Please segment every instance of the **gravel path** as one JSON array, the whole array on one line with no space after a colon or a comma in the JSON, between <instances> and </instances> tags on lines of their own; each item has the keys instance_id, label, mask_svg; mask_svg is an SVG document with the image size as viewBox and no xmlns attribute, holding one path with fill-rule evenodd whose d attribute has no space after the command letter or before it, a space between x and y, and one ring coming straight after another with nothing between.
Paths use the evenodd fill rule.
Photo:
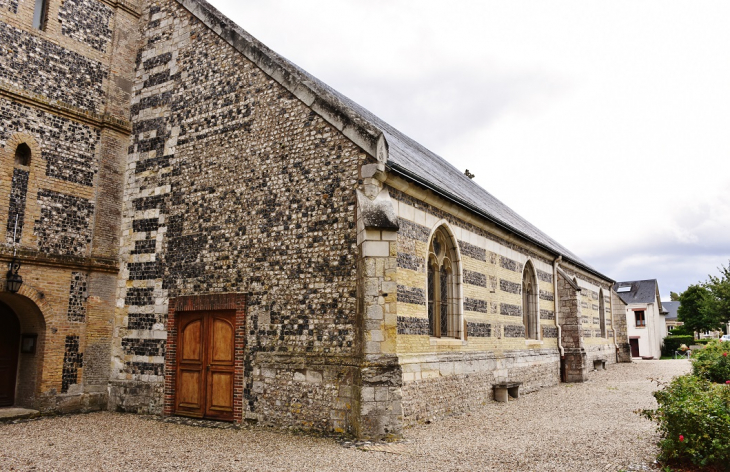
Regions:
<instances>
[{"instance_id":1,"label":"gravel path","mask_svg":"<svg viewBox=\"0 0 730 472\"><path fill-rule=\"evenodd\" d=\"M656 387L648 378L667 379L690 371L689 360L649 361L609 366L609 370L592 373L590 382L582 384L564 384L527 395L508 403L490 403L467 414L407 429L404 441L386 446L374 445L370 449L385 449L389 452L350 447L336 439L283 433L264 428L238 429L207 428L164 422L152 417L107 412L40 419L12 424L0 424L0 470L72 471L77 470L143 470L336 471L351 470L374 471L473 471L594 471L649 470L657 451L655 444L658 438L653 425L633 411L656 406L651 393Z\"/></svg>"}]
</instances>

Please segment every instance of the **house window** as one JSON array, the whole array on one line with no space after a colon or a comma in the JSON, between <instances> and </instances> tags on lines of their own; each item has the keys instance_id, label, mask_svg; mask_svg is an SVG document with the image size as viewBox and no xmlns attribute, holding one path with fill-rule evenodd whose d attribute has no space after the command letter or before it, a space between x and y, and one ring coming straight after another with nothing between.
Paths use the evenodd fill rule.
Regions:
<instances>
[{"instance_id":1,"label":"house window","mask_svg":"<svg viewBox=\"0 0 730 472\"><path fill-rule=\"evenodd\" d=\"M452 238L448 234L444 227L440 227L434 234L429 245L429 259L427 272L428 314L430 330L430 335L436 337L448 337L461 338L459 318L458 288L457 284L458 272L458 260Z\"/></svg>"},{"instance_id":2,"label":"house window","mask_svg":"<svg viewBox=\"0 0 730 472\"><path fill-rule=\"evenodd\" d=\"M538 328L539 319L537 315L538 310L537 303L537 296L538 290L534 267L528 260L523 271L522 287L523 307L523 320L525 327L525 337L528 339L539 339Z\"/></svg>"},{"instance_id":3,"label":"house window","mask_svg":"<svg viewBox=\"0 0 730 472\"><path fill-rule=\"evenodd\" d=\"M606 321L605 310L604 297L602 289L599 289L599 318L601 337L604 338L606 337Z\"/></svg>"},{"instance_id":4,"label":"house window","mask_svg":"<svg viewBox=\"0 0 730 472\"><path fill-rule=\"evenodd\" d=\"M37 29L43 30L47 29L46 28L48 13L48 0L36 0L33 19L33 27Z\"/></svg>"},{"instance_id":5,"label":"house window","mask_svg":"<svg viewBox=\"0 0 730 472\"><path fill-rule=\"evenodd\" d=\"M638 311L634 311L635 317L635 326L638 327L644 327L646 326L645 315L645 311L643 310L636 310Z\"/></svg>"}]
</instances>

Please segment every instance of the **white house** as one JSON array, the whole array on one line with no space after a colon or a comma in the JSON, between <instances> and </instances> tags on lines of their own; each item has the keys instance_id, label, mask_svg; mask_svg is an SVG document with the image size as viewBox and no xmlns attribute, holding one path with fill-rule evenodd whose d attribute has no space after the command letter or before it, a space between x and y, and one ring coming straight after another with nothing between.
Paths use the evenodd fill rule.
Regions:
<instances>
[{"instance_id":1,"label":"white house","mask_svg":"<svg viewBox=\"0 0 730 472\"><path fill-rule=\"evenodd\" d=\"M628 334L632 357L652 357L658 360L661 356L661 349L664 338L667 334L667 330L665 318L667 311L663 308L659 292L658 283L656 279L648 280L619 282L614 285L614 289L620 298L627 304L626 311Z\"/></svg>"}]
</instances>

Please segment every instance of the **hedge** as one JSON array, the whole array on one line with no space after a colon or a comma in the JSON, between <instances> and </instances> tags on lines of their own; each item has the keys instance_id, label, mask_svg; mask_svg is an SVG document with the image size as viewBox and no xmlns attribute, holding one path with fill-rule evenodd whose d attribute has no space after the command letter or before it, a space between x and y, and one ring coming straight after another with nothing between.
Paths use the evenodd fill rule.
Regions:
<instances>
[{"instance_id":1,"label":"hedge","mask_svg":"<svg viewBox=\"0 0 730 472\"><path fill-rule=\"evenodd\" d=\"M671 336L671 335L664 338L662 349L662 354L665 356L672 356L677 349L684 343L688 347L695 342L693 336Z\"/></svg>"}]
</instances>

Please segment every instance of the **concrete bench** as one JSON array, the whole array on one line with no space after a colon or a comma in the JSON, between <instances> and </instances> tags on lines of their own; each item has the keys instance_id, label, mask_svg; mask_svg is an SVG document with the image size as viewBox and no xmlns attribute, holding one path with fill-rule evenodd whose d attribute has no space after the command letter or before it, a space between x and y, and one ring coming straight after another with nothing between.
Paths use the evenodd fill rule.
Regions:
<instances>
[{"instance_id":1,"label":"concrete bench","mask_svg":"<svg viewBox=\"0 0 730 472\"><path fill-rule=\"evenodd\" d=\"M522 384L522 382L513 382L511 383L501 383L493 385L494 393L494 400L498 402L507 402L510 397L517 399L519 398L519 388Z\"/></svg>"},{"instance_id":2,"label":"concrete bench","mask_svg":"<svg viewBox=\"0 0 730 472\"><path fill-rule=\"evenodd\" d=\"M598 358L593 361L594 370L599 370L599 368L603 370L607 369L606 368L606 359L602 358Z\"/></svg>"}]
</instances>

